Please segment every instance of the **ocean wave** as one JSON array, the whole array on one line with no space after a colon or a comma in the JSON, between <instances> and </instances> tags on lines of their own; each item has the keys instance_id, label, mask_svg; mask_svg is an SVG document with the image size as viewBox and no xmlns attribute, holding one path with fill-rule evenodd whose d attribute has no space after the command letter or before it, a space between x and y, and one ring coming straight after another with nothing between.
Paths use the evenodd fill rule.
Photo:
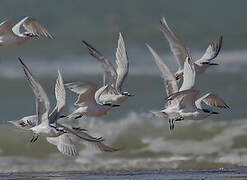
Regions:
<instances>
[{"instance_id":1,"label":"ocean wave","mask_svg":"<svg viewBox=\"0 0 247 180\"><path fill-rule=\"evenodd\" d=\"M247 144L246 140L247 134L247 126L246 119L242 119L231 121L214 121L209 119L200 121L183 121L176 123L174 131L170 131L167 120L153 117L150 113L141 113L131 112L125 117L116 121L103 120L98 118L89 118L79 121L79 125L84 128L88 129L89 133L95 136L103 136L107 145L124 148L121 151L113 153L101 152L95 147L86 142L84 146L80 146L80 157L73 159L65 157L56 151L55 146L49 153L48 143L43 142L35 151L39 149L43 149L40 153L47 153L42 156L42 160L32 154L32 151L22 153L21 158L17 155L13 156L9 156L7 151L2 151L0 159L0 170L5 168L8 165L18 169L16 163L20 165L19 169L37 170L39 165L33 166L31 165L40 161L44 164L49 163L48 167L40 165L42 170L62 170L62 168L67 168L67 170L83 170L106 169L147 168L164 168L195 167L199 164L209 168L216 167L223 167L247 165ZM26 147L20 147L24 144L20 142L15 144L24 151ZM51 159L53 159L53 163L49 164ZM36 144L31 146L35 148ZM13 157L18 160L15 161Z\"/></svg>"},{"instance_id":2,"label":"ocean wave","mask_svg":"<svg viewBox=\"0 0 247 180\"><path fill-rule=\"evenodd\" d=\"M70 77L88 75L96 75L102 73L102 69L97 61L92 59L89 55L77 56L71 55L53 58L52 60L29 57L25 58L24 61L32 70L37 75L41 77L48 77L52 75L55 75L58 67L62 70L63 74ZM209 73L217 73L224 72L237 73L245 71L245 65L247 65L246 56L247 58L247 50L242 50L240 51L229 51L220 53L219 57L216 58L215 62L219 63L220 66L209 69ZM159 72L154 63L152 59L152 56L145 51L138 51L138 54L134 54L130 60L130 75L159 75ZM1 78L22 78L22 71L18 62L11 60L7 60L3 63L2 61L0 68L0 74ZM174 57L172 57L171 53L161 53L161 55L168 65L173 71L176 71L176 65L174 62ZM194 59L198 59L204 52L194 52ZM111 56L112 62L115 58Z\"/></svg>"}]
</instances>

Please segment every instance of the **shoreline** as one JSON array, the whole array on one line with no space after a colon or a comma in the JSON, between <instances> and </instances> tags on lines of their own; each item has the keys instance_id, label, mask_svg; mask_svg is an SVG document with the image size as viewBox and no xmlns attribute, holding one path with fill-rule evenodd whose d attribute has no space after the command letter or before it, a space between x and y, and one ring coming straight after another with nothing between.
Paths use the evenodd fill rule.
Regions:
<instances>
[{"instance_id":1,"label":"shoreline","mask_svg":"<svg viewBox=\"0 0 247 180\"><path fill-rule=\"evenodd\" d=\"M18 172L0 173L0 178L9 179L20 179L22 178L37 179L35 178L44 179L50 178L55 179L61 179L59 178L68 179L78 179L85 178L92 179L90 178L97 179L162 179L167 178L172 179L176 178L189 179L214 178L245 179L247 178L247 167L238 167L234 168L230 168L208 169L199 169L201 168L195 169L146 169L112 170L104 170L82 171L58 171L36 172Z\"/></svg>"}]
</instances>

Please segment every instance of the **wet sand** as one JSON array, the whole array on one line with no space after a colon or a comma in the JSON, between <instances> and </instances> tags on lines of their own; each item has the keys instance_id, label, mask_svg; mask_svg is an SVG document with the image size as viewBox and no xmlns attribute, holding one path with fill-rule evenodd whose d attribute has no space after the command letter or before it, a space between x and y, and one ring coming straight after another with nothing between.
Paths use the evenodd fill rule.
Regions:
<instances>
[{"instance_id":1,"label":"wet sand","mask_svg":"<svg viewBox=\"0 0 247 180\"><path fill-rule=\"evenodd\" d=\"M154 180L171 179L229 179L247 179L247 167L239 168L221 169L161 169L139 170L108 170L86 171L76 171L40 172L24 172L4 173L0 173L0 179L113 179L123 180L130 179L141 180L145 180L145 179L149 180L156 179Z\"/></svg>"}]
</instances>

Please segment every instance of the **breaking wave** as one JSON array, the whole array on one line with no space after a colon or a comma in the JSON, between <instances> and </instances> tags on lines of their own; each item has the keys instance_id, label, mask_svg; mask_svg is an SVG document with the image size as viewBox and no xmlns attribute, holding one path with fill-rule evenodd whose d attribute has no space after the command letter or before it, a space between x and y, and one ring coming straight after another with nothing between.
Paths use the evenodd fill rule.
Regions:
<instances>
[{"instance_id":1,"label":"breaking wave","mask_svg":"<svg viewBox=\"0 0 247 180\"><path fill-rule=\"evenodd\" d=\"M54 149L50 152L46 149L49 143L42 142L38 148L44 158L40 159L34 155L30 157L30 150L28 154L22 153L22 156L9 157L8 152L1 151L0 171L7 167L13 167L12 171L25 170L62 170L65 168L69 170L115 169L138 168L167 168L190 167L197 167L197 163L202 167L223 167L247 165L247 126L246 119L230 121L219 121L207 120L194 122L190 121L184 121L180 122L175 125L175 130L170 132L167 121L163 119L157 119L148 113L137 113L131 112L128 116L117 121L113 121L101 120L97 118L80 120L80 126L87 129L92 134L96 136L102 136L106 139L105 144L123 148L123 150L115 153L104 153L97 150L94 146L86 144L80 147L80 156L75 159L64 157ZM37 148L35 144L24 148ZM48 166L41 166L48 163ZM42 154L42 148L45 153Z\"/></svg>"}]
</instances>

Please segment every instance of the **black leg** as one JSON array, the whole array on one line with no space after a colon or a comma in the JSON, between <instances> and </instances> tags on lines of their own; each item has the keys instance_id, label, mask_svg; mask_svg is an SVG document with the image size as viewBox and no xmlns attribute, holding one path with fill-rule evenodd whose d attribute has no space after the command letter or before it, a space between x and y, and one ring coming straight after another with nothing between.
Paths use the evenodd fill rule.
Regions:
<instances>
[{"instance_id":1,"label":"black leg","mask_svg":"<svg viewBox=\"0 0 247 180\"><path fill-rule=\"evenodd\" d=\"M174 125L174 120L173 119L169 119L169 126L170 130L173 130L175 126Z\"/></svg>"}]
</instances>

